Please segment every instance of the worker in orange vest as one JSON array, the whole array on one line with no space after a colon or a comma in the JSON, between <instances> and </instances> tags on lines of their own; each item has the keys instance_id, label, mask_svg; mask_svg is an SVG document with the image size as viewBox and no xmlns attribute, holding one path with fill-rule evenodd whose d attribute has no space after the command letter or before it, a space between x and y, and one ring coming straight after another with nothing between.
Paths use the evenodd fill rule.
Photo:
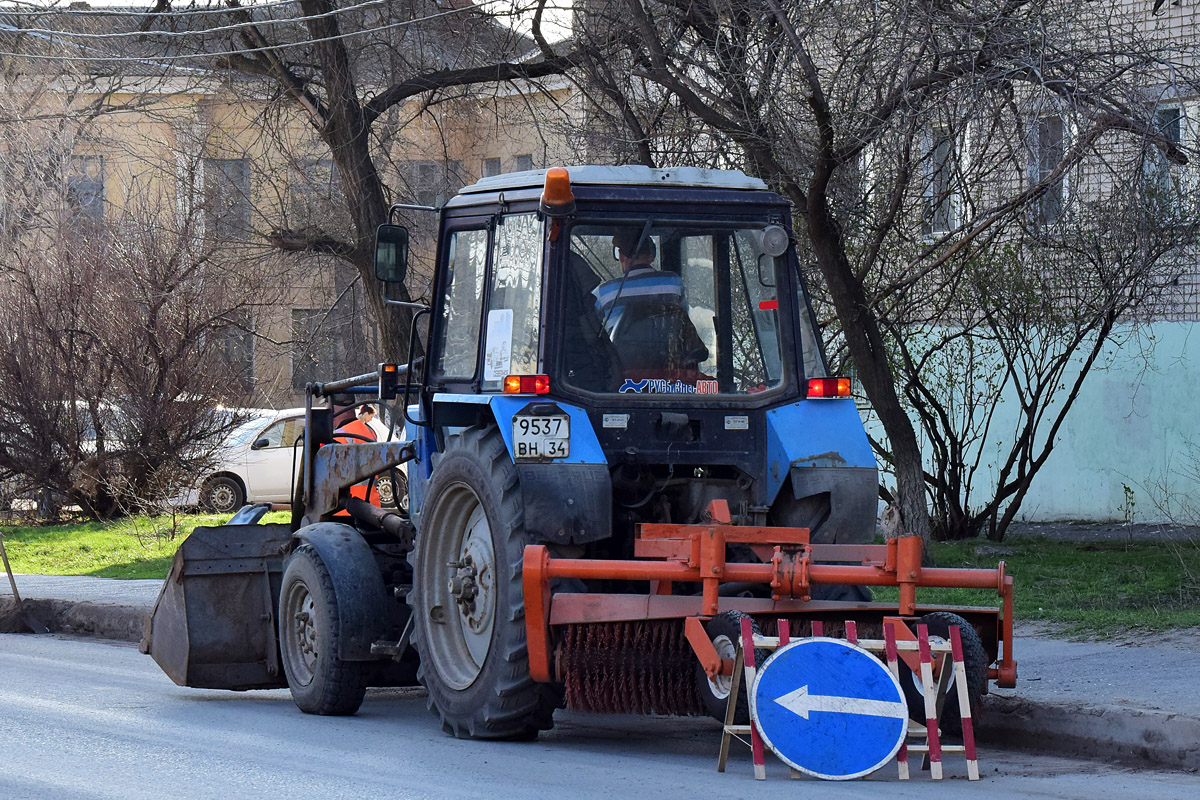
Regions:
<instances>
[{"instance_id":1,"label":"worker in orange vest","mask_svg":"<svg viewBox=\"0 0 1200 800\"><path fill-rule=\"evenodd\" d=\"M370 403L362 403L356 411L356 419L351 420L334 431L335 442L345 444L351 444L377 441L378 437L369 423L375 418L375 409ZM368 481L350 487L351 496L366 500L376 506L381 506L381 499L372 481ZM339 433L352 434L352 436L338 436ZM370 485L370 493L368 497L368 485ZM339 517L346 512L338 512Z\"/></svg>"},{"instance_id":2,"label":"worker in orange vest","mask_svg":"<svg viewBox=\"0 0 1200 800\"><path fill-rule=\"evenodd\" d=\"M340 427L334 432L336 441L340 443L357 443L365 441L377 441L378 439L374 429L369 426L375 415L374 407L368 403L362 403L356 411L356 419L350 421ZM337 437L337 433L345 433L354 434L354 436L344 437Z\"/></svg>"}]
</instances>

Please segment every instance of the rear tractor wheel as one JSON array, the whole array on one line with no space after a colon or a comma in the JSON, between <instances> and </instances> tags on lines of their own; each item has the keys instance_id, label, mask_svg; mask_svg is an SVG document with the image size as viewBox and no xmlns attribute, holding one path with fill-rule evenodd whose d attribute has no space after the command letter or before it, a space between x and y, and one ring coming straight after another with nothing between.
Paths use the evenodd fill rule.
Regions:
<instances>
[{"instance_id":1,"label":"rear tractor wheel","mask_svg":"<svg viewBox=\"0 0 1200 800\"><path fill-rule=\"evenodd\" d=\"M517 473L496 427L474 427L451 437L429 483L416 546L410 557L414 571L414 587L408 598L415 616L413 642L421 657L418 676L428 691L429 705L447 732L462 738L529 738L552 726L552 715L560 696L551 685L535 683L529 675L523 607L522 560L525 545L524 514Z\"/></svg>"}]
</instances>

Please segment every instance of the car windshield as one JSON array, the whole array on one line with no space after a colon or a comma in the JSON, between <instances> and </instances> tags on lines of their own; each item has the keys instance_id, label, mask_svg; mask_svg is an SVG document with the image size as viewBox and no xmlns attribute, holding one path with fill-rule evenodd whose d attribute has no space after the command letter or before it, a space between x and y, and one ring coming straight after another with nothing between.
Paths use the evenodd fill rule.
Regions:
<instances>
[{"instance_id":1,"label":"car windshield","mask_svg":"<svg viewBox=\"0 0 1200 800\"><path fill-rule=\"evenodd\" d=\"M778 259L762 254L762 228L719 228L712 224L646 223L641 225L577 224L571 229L564 317L564 379L567 384L589 391L634 394L753 394L780 386L783 378L776 272Z\"/></svg>"},{"instance_id":2,"label":"car windshield","mask_svg":"<svg viewBox=\"0 0 1200 800\"><path fill-rule=\"evenodd\" d=\"M270 417L253 417L234 429L228 436L226 442L227 446L236 446L248 443L256 434L263 430L264 426L269 422Z\"/></svg>"}]
</instances>

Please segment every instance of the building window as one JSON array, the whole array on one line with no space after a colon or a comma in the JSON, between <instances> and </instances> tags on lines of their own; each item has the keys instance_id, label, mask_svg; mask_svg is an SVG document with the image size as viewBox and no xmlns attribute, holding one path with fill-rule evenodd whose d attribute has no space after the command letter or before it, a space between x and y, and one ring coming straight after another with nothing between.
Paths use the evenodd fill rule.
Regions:
<instances>
[{"instance_id":1,"label":"building window","mask_svg":"<svg viewBox=\"0 0 1200 800\"><path fill-rule=\"evenodd\" d=\"M1031 183L1039 184L1046 180L1062 162L1066 154L1065 146L1064 125L1062 117L1056 115L1039 118L1032 132L1034 139L1034 151L1030 171ZM1051 225L1061 217L1066 198L1065 193L1066 189L1065 180L1061 178L1047 187L1046 191L1038 198L1034 209L1035 221L1038 225Z\"/></svg>"},{"instance_id":2,"label":"building window","mask_svg":"<svg viewBox=\"0 0 1200 800\"><path fill-rule=\"evenodd\" d=\"M954 192L954 174L955 158L953 138L947 131L935 131L930 141L926 165L925 210L923 225L924 233L928 235L945 233L954 229L956 225L956 198Z\"/></svg>"},{"instance_id":3,"label":"building window","mask_svg":"<svg viewBox=\"0 0 1200 800\"><path fill-rule=\"evenodd\" d=\"M1179 176L1173 169L1166 155L1157 143L1149 142L1144 163L1144 188L1149 201L1164 215L1176 214L1180 209L1180 193ZM1154 124L1156 133L1177 146L1182 144L1183 122L1182 111L1180 107L1157 108L1154 117Z\"/></svg>"},{"instance_id":4,"label":"building window","mask_svg":"<svg viewBox=\"0 0 1200 800\"><path fill-rule=\"evenodd\" d=\"M501 160L498 156L493 158L485 158L482 162L482 177L492 177L501 174Z\"/></svg>"},{"instance_id":5,"label":"building window","mask_svg":"<svg viewBox=\"0 0 1200 800\"><path fill-rule=\"evenodd\" d=\"M298 226L314 226L326 229L349 226L350 222L341 199L341 186L340 175L331 159L313 159L300 162L289 186L289 198L291 223Z\"/></svg>"},{"instance_id":6,"label":"building window","mask_svg":"<svg viewBox=\"0 0 1200 800\"><path fill-rule=\"evenodd\" d=\"M532 155L526 154L515 156L515 171L528 171L534 169Z\"/></svg>"},{"instance_id":7,"label":"building window","mask_svg":"<svg viewBox=\"0 0 1200 800\"><path fill-rule=\"evenodd\" d=\"M322 309L292 309L292 387L301 390L307 383L317 381L328 358L327 347L322 346L324 339L320 330L322 320L325 315Z\"/></svg>"},{"instance_id":8,"label":"building window","mask_svg":"<svg viewBox=\"0 0 1200 800\"><path fill-rule=\"evenodd\" d=\"M105 190L104 182L105 174L103 156L71 156L67 180L67 205L69 210L81 217L98 220L103 218L104 212Z\"/></svg>"},{"instance_id":9,"label":"building window","mask_svg":"<svg viewBox=\"0 0 1200 800\"><path fill-rule=\"evenodd\" d=\"M255 384L253 318L249 309L234 309L224 315L226 324L219 331L218 348L219 356L229 369L231 376L240 383L240 388L246 391L252 390Z\"/></svg>"},{"instance_id":10,"label":"building window","mask_svg":"<svg viewBox=\"0 0 1200 800\"><path fill-rule=\"evenodd\" d=\"M415 161L408 164L408 182L416 203L425 206L439 207L461 187L461 161Z\"/></svg>"},{"instance_id":11,"label":"building window","mask_svg":"<svg viewBox=\"0 0 1200 800\"><path fill-rule=\"evenodd\" d=\"M363 333L362 314L354 312L355 306L347 298L332 308L292 309L292 387L302 390L308 382L329 380L365 372L371 359Z\"/></svg>"},{"instance_id":12,"label":"building window","mask_svg":"<svg viewBox=\"0 0 1200 800\"><path fill-rule=\"evenodd\" d=\"M209 235L219 239L245 240L250 228L250 183L249 164L246 159L227 159L205 158L203 162L204 197L206 216L206 228Z\"/></svg>"}]
</instances>

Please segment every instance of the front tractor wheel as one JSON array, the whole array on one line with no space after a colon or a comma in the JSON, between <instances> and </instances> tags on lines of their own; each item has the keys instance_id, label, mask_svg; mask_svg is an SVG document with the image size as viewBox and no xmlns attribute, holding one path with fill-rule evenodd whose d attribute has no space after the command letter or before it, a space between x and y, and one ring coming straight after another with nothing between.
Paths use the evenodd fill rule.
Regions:
<instances>
[{"instance_id":1,"label":"front tractor wheel","mask_svg":"<svg viewBox=\"0 0 1200 800\"><path fill-rule=\"evenodd\" d=\"M436 463L413 553L414 587L409 596L414 616L414 645L421 656L418 676L427 689L430 709L441 718L444 730L461 738L526 738L552 726L552 715L558 699L552 686L535 683L529 675L523 607L522 558L526 542L519 482L500 435L494 427L473 427L449 439L444 456Z\"/></svg>"},{"instance_id":2,"label":"front tractor wheel","mask_svg":"<svg viewBox=\"0 0 1200 800\"><path fill-rule=\"evenodd\" d=\"M338 656L339 636L337 602L329 573L316 551L304 544L291 555L283 575L279 603L279 641L284 670L294 702L302 712L321 715L350 715L356 712L364 699L366 686L365 662L344 661Z\"/></svg>"}]
</instances>

